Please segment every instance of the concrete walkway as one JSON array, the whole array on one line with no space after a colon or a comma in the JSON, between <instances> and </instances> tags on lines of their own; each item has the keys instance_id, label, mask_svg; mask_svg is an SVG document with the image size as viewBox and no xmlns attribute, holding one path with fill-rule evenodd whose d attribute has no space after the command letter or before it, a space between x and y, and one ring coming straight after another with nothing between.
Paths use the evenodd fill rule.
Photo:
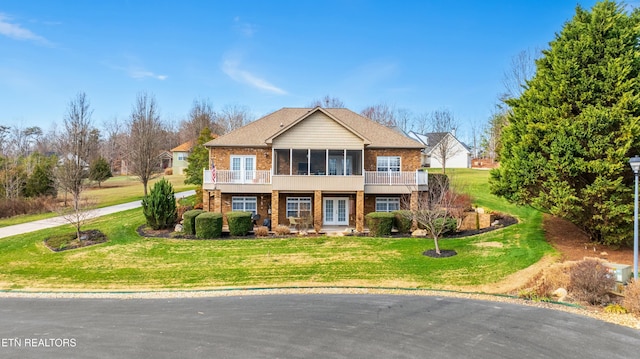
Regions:
<instances>
[{"instance_id":1,"label":"concrete walkway","mask_svg":"<svg viewBox=\"0 0 640 359\"><path fill-rule=\"evenodd\" d=\"M19 224L0 228L0 238L12 236L31 232L35 231L69 224L69 222L60 216L61 217L56 217ZM89 218L94 218L114 213L136 208L141 207L141 201L134 201L126 203L97 209L90 211ZM194 190L180 192L175 194L175 198L182 198L196 194Z\"/></svg>"}]
</instances>

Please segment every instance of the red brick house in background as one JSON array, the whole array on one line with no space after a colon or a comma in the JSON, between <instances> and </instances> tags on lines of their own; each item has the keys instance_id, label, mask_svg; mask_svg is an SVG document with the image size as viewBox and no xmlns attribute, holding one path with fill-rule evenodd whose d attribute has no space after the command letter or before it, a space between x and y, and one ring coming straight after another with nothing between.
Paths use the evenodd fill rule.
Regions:
<instances>
[{"instance_id":1,"label":"red brick house in background","mask_svg":"<svg viewBox=\"0 0 640 359\"><path fill-rule=\"evenodd\" d=\"M420 170L422 144L400 133L344 108L283 108L234 131L205 143L213 169L204 170L203 203L205 210L225 213L233 210L255 212L262 219L269 218L274 228L279 224L290 225L292 221L307 220L317 232L329 226L353 227L361 233L364 229L364 215L374 211L391 211L400 209L403 197L414 205L422 192L427 190L427 173Z\"/></svg>"}]
</instances>

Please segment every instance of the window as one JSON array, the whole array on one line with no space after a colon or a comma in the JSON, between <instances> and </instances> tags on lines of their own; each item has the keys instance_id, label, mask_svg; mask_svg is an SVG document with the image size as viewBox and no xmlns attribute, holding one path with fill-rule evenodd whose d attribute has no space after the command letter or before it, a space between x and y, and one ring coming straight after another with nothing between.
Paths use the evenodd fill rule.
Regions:
<instances>
[{"instance_id":1,"label":"window","mask_svg":"<svg viewBox=\"0 0 640 359\"><path fill-rule=\"evenodd\" d=\"M400 200L399 198L389 197L380 197L376 198L376 212L392 212L400 209Z\"/></svg>"},{"instance_id":2,"label":"window","mask_svg":"<svg viewBox=\"0 0 640 359\"><path fill-rule=\"evenodd\" d=\"M400 172L400 156L377 156L377 171L382 172Z\"/></svg>"},{"instance_id":3,"label":"window","mask_svg":"<svg viewBox=\"0 0 640 359\"><path fill-rule=\"evenodd\" d=\"M307 217L311 217L311 197L287 197L287 210L286 217L297 217L302 218Z\"/></svg>"},{"instance_id":4,"label":"window","mask_svg":"<svg viewBox=\"0 0 640 359\"><path fill-rule=\"evenodd\" d=\"M255 214L257 213L257 197L243 197L234 196L232 199L232 211L242 211L251 212Z\"/></svg>"},{"instance_id":5,"label":"window","mask_svg":"<svg viewBox=\"0 0 640 359\"><path fill-rule=\"evenodd\" d=\"M179 161L183 161L187 160L188 156L187 154L178 154L178 159Z\"/></svg>"}]
</instances>

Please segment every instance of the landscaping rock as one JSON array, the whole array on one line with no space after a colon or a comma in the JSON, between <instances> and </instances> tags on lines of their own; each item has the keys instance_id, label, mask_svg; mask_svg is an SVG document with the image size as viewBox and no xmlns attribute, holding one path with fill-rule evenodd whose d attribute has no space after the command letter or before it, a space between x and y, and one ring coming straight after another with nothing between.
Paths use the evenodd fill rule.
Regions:
<instances>
[{"instance_id":1,"label":"landscaping rock","mask_svg":"<svg viewBox=\"0 0 640 359\"><path fill-rule=\"evenodd\" d=\"M181 232L183 231L183 227L182 224L176 224L175 228L174 229L175 232Z\"/></svg>"},{"instance_id":2,"label":"landscaping rock","mask_svg":"<svg viewBox=\"0 0 640 359\"><path fill-rule=\"evenodd\" d=\"M412 232L412 237L426 237L427 235L427 231L423 229L418 229Z\"/></svg>"},{"instance_id":3,"label":"landscaping rock","mask_svg":"<svg viewBox=\"0 0 640 359\"><path fill-rule=\"evenodd\" d=\"M567 295L568 294L566 289L562 288L557 288L552 294L556 299L557 297L557 301L563 301L566 299Z\"/></svg>"}]
</instances>

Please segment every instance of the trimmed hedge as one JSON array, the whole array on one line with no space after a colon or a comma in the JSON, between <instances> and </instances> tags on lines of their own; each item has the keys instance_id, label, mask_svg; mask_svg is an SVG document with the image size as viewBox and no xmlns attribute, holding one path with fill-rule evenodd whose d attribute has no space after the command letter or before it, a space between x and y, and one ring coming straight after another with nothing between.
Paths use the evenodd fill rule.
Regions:
<instances>
[{"instance_id":1,"label":"trimmed hedge","mask_svg":"<svg viewBox=\"0 0 640 359\"><path fill-rule=\"evenodd\" d=\"M365 216L366 222L372 236L386 236L391 235L395 214L391 212L371 212Z\"/></svg>"},{"instance_id":2,"label":"trimmed hedge","mask_svg":"<svg viewBox=\"0 0 640 359\"><path fill-rule=\"evenodd\" d=\"M221 213L213 212L204 212L195 217L195 232L197 238L217 238L221 237L222 231L223 220L223 216Z\"/></svg>"},{"instance_id":3,"label":"trimmed hedge","mask_svg":"<svg viewBox=\"0 0 640 359\"><path fill-rule=\"evenodd\" d=\"M185 234L190 235L195 235L196 233L195 222L195 218L199 215L203 213L204 211L200 209L194 209L196 210L192 210L184 212L183 217L183 230Z\"/></svg>"},{"instance_id":4,"label":"trimmed hedge","mask_svg":"<svg viewBox=\"0 0 640 359\"><path fill-rule=\"evenodd\" d=\"M228 212L226 213L230 236L245 236L253 229L252 212L246 212L236 211L234 212Z\"/></svg>"},{"instance_id":5,"label":"trimmed hedge","mask_svg":"<svg viewBox=\"0 0 640 359\"><path fill-rule=\"evenodd\" d=\"M397 229L399 233L410 233L412 225L412 212L408 210L399 210L392 212L394 215L394 224Z\"/></svg>"}]
</instances>

